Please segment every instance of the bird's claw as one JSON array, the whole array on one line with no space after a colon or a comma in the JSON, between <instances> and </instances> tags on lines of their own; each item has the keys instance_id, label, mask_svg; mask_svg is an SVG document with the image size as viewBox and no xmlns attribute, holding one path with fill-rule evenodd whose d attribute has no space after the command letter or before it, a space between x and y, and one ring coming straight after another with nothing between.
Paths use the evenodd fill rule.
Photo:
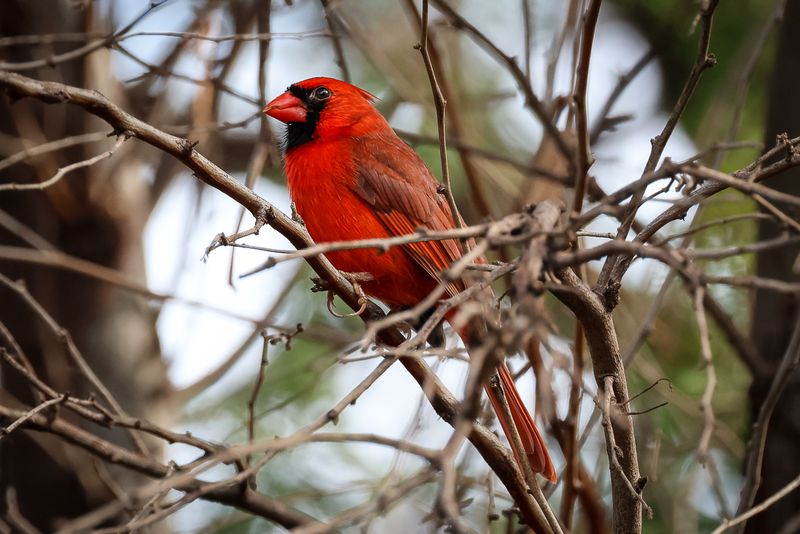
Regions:
<instances>
[{"instance_id":1,"label":"bird's claw","mask_svg":"<svg viewBox=\"0 0 800 534\"><path fill-rule=\"evenodd\" d=\"M336 317L341 318L359 316L366 310L369 301L363 289L359 283L375 279L370 273L362 272L357 272L351 273L343 271L342 276L350 282L358 298L359 309L353 312L345 314L341 314L335 311L334 298L334 293L331 291L328 292L327 301L327 307L329 312Z\"/></svg>"},{"instance_id":2,"label":"bird's claw","mask_svg":"<svg viewBox=\"0 0 800 534\"><path fill-rule=\"evenodd\" d=\"M361 282L372 281L376 279L371 273L365 272L342 272L343 277L355 285Z\"/></svg>"}]
</instances>

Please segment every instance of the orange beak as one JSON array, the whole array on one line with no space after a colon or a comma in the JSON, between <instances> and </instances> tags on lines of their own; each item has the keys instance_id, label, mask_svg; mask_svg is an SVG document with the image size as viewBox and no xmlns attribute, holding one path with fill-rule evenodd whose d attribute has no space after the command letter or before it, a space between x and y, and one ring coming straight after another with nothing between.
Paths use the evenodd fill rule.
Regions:
<instances>
[{"instance_id":1,"label":"orange beak","mask_svg":"<svg viewBox=\"0 0 800 534\"><path fill-rule=\"evenodd\" d=\"M303 102L297 97L287 91L274 99L264 108L263 112L269 116L286 123L301 123L306 122L306 117L307 111Z\"/></svg>"}]
</instances>

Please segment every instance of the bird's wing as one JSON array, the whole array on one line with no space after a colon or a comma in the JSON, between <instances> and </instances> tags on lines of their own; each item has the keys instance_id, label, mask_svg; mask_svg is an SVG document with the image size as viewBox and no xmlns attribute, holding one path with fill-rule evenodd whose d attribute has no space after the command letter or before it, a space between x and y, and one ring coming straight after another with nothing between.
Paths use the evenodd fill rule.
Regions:
<instances>
[{"instance_id":1,"label":"bird's wing","mask_svg":"<svg viewBox=\"0 0 800 534\"><path fill-rule=\"evenodd\" d=\"M373 208L378 218L393 235L413 234L420 226L435 232L454 228L453 219L445 196L438 191L439 185L422 160L410 146L396 136L361 137L356 144L354 156L357 167L357 178L353 186L357 194ZM437 280L441 278L441 272L462 256L457 240L439 240L407 244L403 247L417 263L430 275ZM448 286L448 293L454 294L463 288L463 282L459 281Z\"/></svg>"}]
</instances>

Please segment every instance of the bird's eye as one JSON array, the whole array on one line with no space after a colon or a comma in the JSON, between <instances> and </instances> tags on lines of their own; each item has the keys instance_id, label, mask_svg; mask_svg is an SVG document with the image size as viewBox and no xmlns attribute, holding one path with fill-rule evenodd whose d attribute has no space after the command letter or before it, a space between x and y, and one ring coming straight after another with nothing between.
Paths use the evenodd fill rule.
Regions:
<instances>
[{"instance_id":1,"label":"bird's eye","mask_svg":"<svg viewBox=\"0 0 800 534\"><path fill-rule=\"evenodd\" d=\"M322 86L315 88L311 95L314 100L321 101L325 101L331 97L331 91L327 87Z\"/></svg>"}]
</instances>

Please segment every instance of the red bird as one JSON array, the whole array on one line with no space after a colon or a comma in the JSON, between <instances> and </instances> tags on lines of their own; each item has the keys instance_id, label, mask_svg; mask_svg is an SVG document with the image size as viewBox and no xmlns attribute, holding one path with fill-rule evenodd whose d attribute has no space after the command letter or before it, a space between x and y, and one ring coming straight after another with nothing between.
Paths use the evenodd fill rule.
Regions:
<instances>
[{"instance_id":1,"label":"red bird","mask_svg":"<svg viewBox=\"0 0 800 534\"><path fill-rule=\"evenodd\" d=\"M386 120L373 106L375 96L357 87L336 79L317 77L296 83L266 106L264 113L288 125L285 150L285 170L291 197L311 236L318 243L388 237L414 233L419 226L438 231L454 228L450 209L436 179L413 149L398 137ZM415 243L393 248L384 253L374 249L357 249L332 252L325 254L336 268L346 273L367 273L370 279L359 283L366 293L394 308L412 307L426 297L440 283L440 274L462 255L456 240ZM502 363L498 369L501 385L532 469L555 482L555 470L542 438L521 399L507 367ZM487 387L487 392L505 432L509 436L509 429L491 389ZM447 287L451 296L465 287L461 280Z\"/></svg>"}]
</instances>

